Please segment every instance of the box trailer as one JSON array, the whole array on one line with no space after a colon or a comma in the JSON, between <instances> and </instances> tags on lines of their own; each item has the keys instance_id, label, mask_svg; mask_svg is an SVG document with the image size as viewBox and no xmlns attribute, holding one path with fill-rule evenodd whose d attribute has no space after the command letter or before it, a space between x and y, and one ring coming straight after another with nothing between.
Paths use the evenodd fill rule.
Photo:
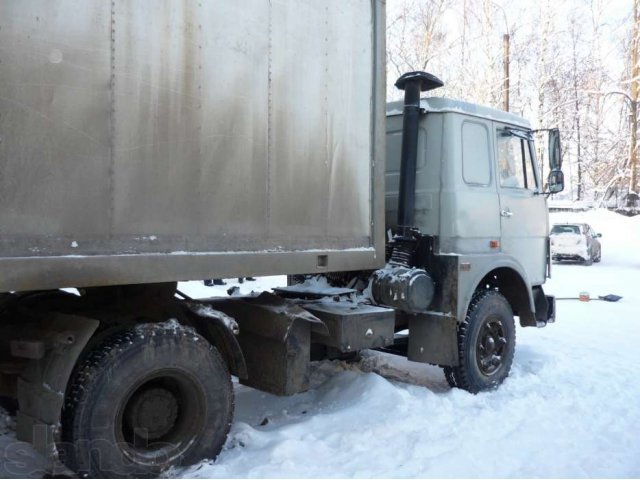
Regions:
<instances>
[{"instance_id":1,"label":"box trailer","mask_svg":"<svg viewBox=\"0 0 640 480\"><path fill-rule=\"evenodd\" d=\"M2 50L0 77L0 193L3 207L0 211L0 291L143 283L250 275L303 273L380 267L384 257L383 178L385 85L383 2L366 0L337 2L295 1L223 1L207 2L8 0L0 6L0 43Z\"/></svg>"}]
</instances>

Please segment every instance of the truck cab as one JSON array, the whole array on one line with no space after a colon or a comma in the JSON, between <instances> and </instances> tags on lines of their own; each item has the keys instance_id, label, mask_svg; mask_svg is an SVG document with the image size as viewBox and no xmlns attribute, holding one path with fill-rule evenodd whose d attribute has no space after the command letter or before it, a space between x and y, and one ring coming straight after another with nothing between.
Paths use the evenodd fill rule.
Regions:
<instances>
[{"instance_id":1,"label":"truck cab","mask_svg":"<svg viewBox=\"0 0 640 480\"><path fill-rule=\"evenodd\" d=\"M544 283L547 271L548 245L548 230L546 196L542 194L542 182L536 160L533 136L529 121L511 113L446 98L426 98L419 103L423 112L419 126L416 176L415 223L423 234L438 238L438 254L463 256L472 264L467 276L472 284L474 275L482 275L499 265L510 268L519 274L527 285L538 286ZM402 102L392 102L387 107L386 224L388 230L396 228L402 135ZM469 301L469 292L465 292L461 300Z\"/></svg>"},{"instance_id":2,"label":"truck cab","mask_svg":"<svg viewBox=\"0 0 640 480\"><path fill-rule=\"evenodd\" d=\"M523 327L541 327L555 321L555 298L544 294L542 286L550 272L550 260L547 194L562 191L564 182L558 129L549 129L549 175L545 187L539 170L531 125L521 117L507 112L446 98L420 98L420 94L444 85L437 77L424 72L409 72L398 79L395 86L405 91L404 101L387 104L385 213L387 234L386 266L372 275L372 297L376 303L396 309L396 332L405 332L406 339L398 335L389 350L406 356L409 360L443 366L449 385L475 392L495 388L508 376L515 350L515 317Z\"/></svg>"}]
</instances>

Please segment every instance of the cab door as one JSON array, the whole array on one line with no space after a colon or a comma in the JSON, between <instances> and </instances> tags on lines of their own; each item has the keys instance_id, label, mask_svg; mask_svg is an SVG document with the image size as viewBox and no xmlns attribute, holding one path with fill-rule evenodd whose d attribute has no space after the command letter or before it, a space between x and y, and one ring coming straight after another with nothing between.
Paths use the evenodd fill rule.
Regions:
<instances>
[{"instance_id":1,"label":"cab door","mask_svg":"<svg viewBox=\"0 0 640 480\"><path fill-rule=\"evenodd\" d=\"M545 195L540 194L541 188L540 176L536 166L534 144L529 132L503 124L495 123L496 153L498 188L500 201L501 251L515 258L523 267L531 284L535 285L544 283L547 263L547 246L548 224Z\"/></svg>"}]
</instances>

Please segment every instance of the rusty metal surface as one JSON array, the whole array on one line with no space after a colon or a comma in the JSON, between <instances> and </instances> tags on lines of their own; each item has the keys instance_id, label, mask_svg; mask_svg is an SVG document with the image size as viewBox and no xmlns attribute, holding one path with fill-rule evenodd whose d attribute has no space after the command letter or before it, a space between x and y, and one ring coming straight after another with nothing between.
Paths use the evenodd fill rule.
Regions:
<instances>
[{"instance_id":1,"label":"rusty metal surface","mask_svg":"<svg viewBox=\"0 0 640 480\"><path fill-rule=\"evenodd\" d=\"M312 341L335 348L342 353L355 352L365 349L378 348L393 344L394 336L395 314L394 310L362 304L356 305L348 301L338 302L305 302L300 305L325 323L329 332L328 336L312 335Z\"/></svg>"},{"instance_id":2,"label":"rusty metal surface","mask_svg":"<svg viewBox=\"0 0 640 480\"><path fill-rule=\"evenodd\" d=\"M408 323L410 331L408 345L407 358L412 361L444 366L458 366L457 321L454 316L429 314L408 315Z\"/></svg>"},{"instance_id":3,"label":"rusty metal surface","mask_svg":"<svg viewBox=\"0 0 640 480\"><path fill-rule=\"evenodd\" d=\"M43 358L29 362L18 379L17 395L20 407L17 436L19 440L31 442L37 450L46 455L57 455L53 442L59 440L60 426L60 415L65 396L65 390L75 364L87 343L99 325L99 321L91 318L49 312L47 329L37 331L48 344L47 354Z\"/></svg>"},{"instance_id":4,"label":"rusty metal surface","mask_svg":"<svg viewBox=\"0 0 640 480\"><path fill-rule=\"evenodd\" d=\"M324 339L329 333L324 323L307 311L290 301L265 292L256 298L244 297L212 299L204 302L234 318L240 326L238 339L246 360L248 376L242 379L240 383L278 395L290 395L302 392L309 388L310 345L312 332Z\"/></svg>"},{"instance_id":5,"label":"rusty metal surface","mask_svg":"<svg viewBox=\"0 0 640 480\"><path fill-rule=\"evenodd\" d=\"M0 3L0 265L13 271L0 279L0 291L68 286L82 286L256 274L271 274L345 269L333 257L337 251L352 269L375 268L383 261L384 125L384 3L380 0L314 1L219 0L212 2L156 0L83 1L79 0L6 0ZM297 253L290 261L264 253ZM318 269L318 254L328 254L328 265ZM244 252L230 261L231 252Z\"/></svg>"}]
</instances>

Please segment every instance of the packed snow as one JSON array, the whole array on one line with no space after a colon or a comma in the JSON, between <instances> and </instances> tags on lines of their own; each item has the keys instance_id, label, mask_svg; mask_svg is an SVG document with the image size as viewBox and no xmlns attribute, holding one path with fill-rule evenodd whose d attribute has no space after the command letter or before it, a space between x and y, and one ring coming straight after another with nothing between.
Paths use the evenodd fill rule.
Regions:
<instances>
[{"instance_id":1,"label":"packed snow","mask_svg":"<svg viewBox=\"0 0 640 480\"><path fill-rule=\"evenodd\" d=\"M15 434L15 417L10 415L4 408L0 408L0 453L0 478L41 478L46 472L48 463L44 457L38 453L27 443L16 441Z\"/></svg>"},{"instance_id":2,"label":"packed snow","mask_svg":"<svg viewBox=\"0 0 640 480\"><path fill-rule=\"evenodd\" d=\"M640 217L628 218L604 210L575 213L552 214L551 221L587 222L602 235L602 262L588 266L577 264L554 265L545 290L559 297L575 298L587 291L592 299L611 293L624 297L619 302L560 300L557 305L557 322L542 329L518 328L516 353L511 375L498 390L475 395L449 388L439 368L411 363L400 357L366 351L359 363L323 362L313 365L312 388L305 393L283 399L236 384L236 414L228 440L219 457L188 468L170 470L168 477L640 477L640 382L637 371L640 360L640 332L638 283L640 279ZM237 286L242 295L284 285L286 277L270 277L240 284L231 278L226 286L205 287L201 282L180 283L179 290L193 298L227 295L226 289ZM0 446L6 449L15 444L11 417L0 411ZM33 458L31 475L41 475L37 456L28 454L28 446L20 444L27 458ZM0 477L11 476L8 467L16 462L6 454Z\"/></svg>"}]
</instances>

